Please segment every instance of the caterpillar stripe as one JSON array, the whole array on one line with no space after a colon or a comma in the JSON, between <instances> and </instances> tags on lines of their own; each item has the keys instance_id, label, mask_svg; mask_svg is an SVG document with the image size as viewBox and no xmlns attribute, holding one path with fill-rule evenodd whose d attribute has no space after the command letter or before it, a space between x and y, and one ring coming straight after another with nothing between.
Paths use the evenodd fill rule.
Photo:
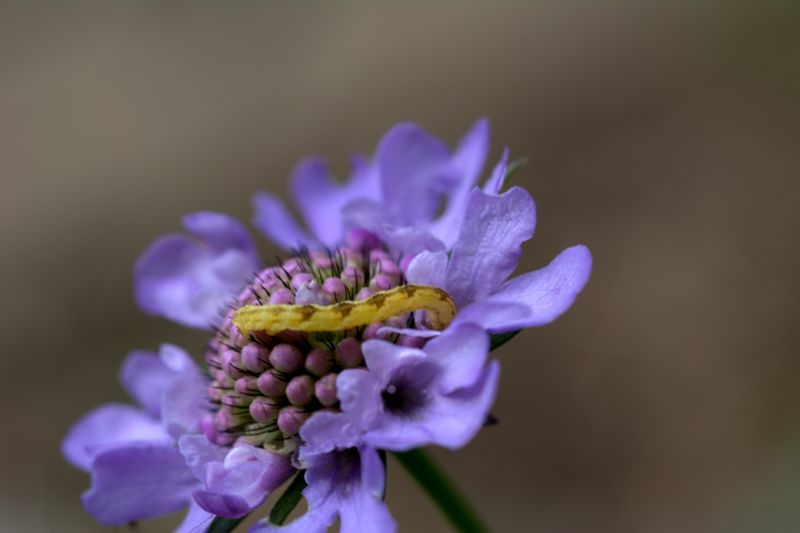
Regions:
<instances>
[{"instance_id":1,"label":"caterpillar stripe","mask_svg":"<svg viewBox=\"0 0 800 533\"><path fill-rule=\"evenodd\" d=\"M236 310L233 316L234 325L244 334L253 331L263 331L269 334L273 334L286 330L314 332L344 330L385 320L397 315L419 310L427 311L427 325L433 329L440 330L445 328L455 317L455 305L445 291L432 286L414 285L405 285L375 294L361 301L348 301L330 305L252 305L244 306Z\"/></svg>"}]
</instances>

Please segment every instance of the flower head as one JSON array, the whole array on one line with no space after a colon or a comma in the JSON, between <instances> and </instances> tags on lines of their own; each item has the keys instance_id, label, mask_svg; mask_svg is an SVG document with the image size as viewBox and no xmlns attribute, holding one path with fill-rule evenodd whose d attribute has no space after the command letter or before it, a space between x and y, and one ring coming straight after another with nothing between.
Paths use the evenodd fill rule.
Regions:
<instances>
[{"instance_id":1,"label":"flower head","mask_svg":"<svg viewBox=\"0 0 800 533\"><path fill-rule=\"evenodd\" d=\"M394 530L396 526L382 500L386 476L378 450L405 451L431 444L457 449L471 440L487 420L499 381L499 363L489 359L490 336L550 322L567 309L587 281L592 257L584 246L568 248L544 269L508 279L517 267L522 243L533 236L536 209L528 193L516 186L502 193L507 173L505 152L482 188L476 187L488 152L488 122L480 119L453 150L414 124L399 124L383 135L373 158L354 157L351 178L341 186L333 180L323 159L304 159L292 173L291 190L305 224L298 223L279 199L263 191L254 197L255 225L292 255L268 267L261 264L247 229L226 215L201 211L182 219L188 235L170 234L155 241L135 264L136 299L142 309L187 326L213 329L204 358L209 372L203 376L186 353L166 345L159 356L134 353L124 364L122 382L142 407L105 405L78 421L64 441L64 455L77 466L91 471L94 484L84 497L87 508L101 523L117 524L170 512L191 504L185 526L205 526L213 515L237 519L261 505L267 495L300 469L310 511L281 531L323 531L339 517L342 532ZM278 526L262 521L255 530L272 532Z\"/></svg>"}]
</instances>

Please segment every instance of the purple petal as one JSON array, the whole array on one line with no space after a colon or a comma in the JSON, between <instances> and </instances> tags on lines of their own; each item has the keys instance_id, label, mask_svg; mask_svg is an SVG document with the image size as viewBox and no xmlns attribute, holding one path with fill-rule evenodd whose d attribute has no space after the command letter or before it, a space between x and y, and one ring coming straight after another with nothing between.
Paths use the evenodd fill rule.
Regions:
<instances>
[{"instance_id":1,"label":"purple petal","mask_svg":"<svg viewBox=\"0 0 800 533\"><path fill-rule=\"evenodd\" d=\"M423 251L415 256L409 265L406 272L406 278L409 283L414 284L426 285L444 288L446 278L448 258L446 252L435 252Z\"/></svg>"},{"instance_id":2,"label":"purple petal","mask_svg":"<svg viewBox=\"0 0 800 533\"><path fill-rule=\"evenodd\" d=\"M94 458L103 451L134 441L145 441L171 443L172 439L157 420L149 416L145 412L130 405L118 404L105 404L89 412L74 424L62 442L62 453L73 465L84 470L89 470Z\"/></svg>"},{"instance_id":3,"label":"purple petal","mask_svg":"<svg viewBox=\"0 0 800 533\"><path fill-rule=\"evenodd\" d=\"M376 335L380 336L387 334L395 333L400 335L415 336L413 337L432 338L441 335L442 331L433 330L387 327L389 326L381 328L376 331Z\"/></svg>"},{"instance_id":4,"label":"purple petal","mask_svg":"<svg viewBox=\"0 0 800 533\"><path fill-rule=\"evenodd\" d=\"M489 195L478 189L471 191L469 198L467 212L458 240L453 249L448 271L447 290L459 309L475 301L483 300L493 293L514 270L521 252L521 243L532 237L535 223L535 207L532 199L526 191L517 186L499 196Z\"/></svg>"},{"instance_id":5,"label":"purple petal","mask_svg":"<svg viewBox=\"0 0 800 533\"><path fill-rule=\"evenodd\" d=\"M177 346L165 344L161 346L159 356L150 352L134 351L126 359L121 370L121 381L130 395L146 408L152 416L160 418L164 427L175 437L184 433L196 431L201 417L208 410L204 401L207 383L202 374L186 352Z\"/></svg>"},{"instance_id":6,"label":"purple petal","mask_svg":"<svg viewBox=\"0 0 800 533\"><path fill-rule=\"evenodd\" d=\"M387 360L380 363L375 363L376 354L384 349L384 346L377 347L377 343L389 345L383 341L370 341L371 346L364 351L364 344L362 348L366 359L368 353L376 369L356 369L346 370L340 373L337 378L337 395L340 401L340 406L344 414L340 420L340 426L336 435L332 430L327 435L337 448L343 448L352 446L365 429L371 426L380 414L381 408L380 394L388 367L392 363Z\"/></svg>"},{"instance_id":7,"label":"purple petal","mask_svg":"<svg viewBox=\"0 0 800 533\"><path fill-rule=\"evenodd\" d=\"M252 509L248 504L246 500L236 495L214 492L200 489L193 492L193 496L194 500L201 508L214 515L226 518L239 518L244 516Z\"/></svg>"},{"instance_id":8,"label":"purple petal","mask_svg":"<svg viewBox=\"0 0 800 533\"><path fill-rule=\"evenodd\" d=\"M501 190L507 169L507 164L509 153L508 147L503 152L500 160L494 168L489 178L483 188L483 191L488 194L499 195Z\"/></svg>"},{"instance_id":9,"label":"purple petal","mask_svg":"<svg viewBox=\"0 0 800 533\"><path fill-rule=\"evenodd\" d=\"M446 170L445 166L449 158L449 150L442 141L432 136L415 124L403 123L394 127L383 136L376 150L376 160L381 179L384 204L390 219L394 224L410 226L417 223L429 221L435 213L443 184L441 182Z\"/></svg>"},{"instance_id":10,"label":"purple petal","mask_svg":"<svg viewBox=\"0 0 800 533\"><path fill-rule=\"evenodd\" d=\"M149 414L154 417L160 417L164 392L169 384L175 378L175 373L163 363L155 353L137 350L130 353L124 361L120 373L120 382L131 397L144 407Z\"/></svg>"},{"instance_id":11,"label":"purple petal","mask_svg":"<svg viewBox=\"0 0 800 533\"><path fill-rule=\"evenodd\" d=\"M239 250L247 254L257 263L257 257L255 247L248 232L242 224L235 219L227 215L213 212L198 212L186 215L182 219L182 224L188 233L202 242L215 252L222 253L231 249Z\"/></svg>"},{"instance_id":12,"label":"purple petal","mask_svg":"<svg viewBox=\"0 0 800 533\"><path fill-rule=\"evenodd\" d=\"M357 198L371 199L377 197L377 179L371 167L359 159L355 159L353 173L348 183L340 186L331 176L327 162L318 156L302 160L295 168L291 176L292 193L308 225L318 239L327 246L334 246L341 240L343 233L342 208L351 201Z\"/></svg>"},{"instance_id":13,"label":"purple petal","mask_svg":"<svg viewBox=\"0 0 800 533\"><path fill-rule=\"evenodd\" d=\"M499 291L489 297L488 303L504 305L523 305L529 308L529 316L509 324L508 330L541 325L553 321L570 307L587 282L591 271L592 259L590 251L584 245L576 245L565 250L546 267L514 278L502 285Z\"/></svg>"},{"instance_id":14,"label":"purple petal","mask_svg":"<svg viewBox=\"0 0 800 533\"><path fill-rule=\"evenodd\" d=\"M191 501L188 511L183 521L173 533L204 533L210 525L214 518L214 515L205 511L196 501Z\"/></svg>"},{"instance_id":15,"label":"purple petal","mask_svg":"<svg viewBox=\"0 0 800 533\"><path fill-rule=\"evenodd\" d=\"M425 353L417 349L399 346L382 340L373 339L367 341L362 344L362 350L370 376L378 383L382 384L388 377L391 372L401 365L406 363L425 358ZM342 389L339 387L339 394L340 400L345 401L342 394ZM356 396L359 391L355 391Z\"/></svg>"},{"instance_id":16,"label":"purple petal","mask_svg":"<svg viewBox=\"0 0 800 533\"><path fill-rule=\"evenodd\" d=\"M333 502L327 502L323 505L319 505L309 509L306 513L286 525L280 526L272 524L267 519L257 522L249 531L249 533L326 533L335 520L337 515L337 508Z\"/></svg>"},{"instance_id":17,"label":"purple petal","mask_svg":"<svg viewBox=\"0 0 800 533\"><path fill-rule=\"evenodd\" d=\"M427 250L430 251L437 251L444 250L445 246L441 241L425 229L414 227L386 225L381 236L392 252L400 256L415 255Z\"/></svg>"},{"instance_id":18,"label":"purple petal","mask_svg":"<svg viewBox=\"0 0 800 533\"><path fill-rule=\"evenodd\" d=\"M253 196L252 202L255 212L252 222L260 230L271 240L285 250L293 250L303 247L314 248L318 247L318 242L304 231L298 224L283 202L275 196L265 192L259 192Z\"/></svg>"},{"instance_id":19,"label":"purple petal","mask_svg":"<svg viewBox=\"0 0 800 533\"><path fill-rule=\"evenodd\" d=\"M489 144L489 123L487 119L483 118L475 122L468 132L461 139L458 146L451 159L451 165L457 171L458 189L468 192L477 181L483 169L488 154Z\"/></svg>"},{"instance_id":20,"label":"purple petal","mask_svg":"<svg viewBox=\"0 0 800 533\"><path fill-rule=\"evenodd\" d=\"M142 255L135 265L135 291L138 304L146 312L165 317L186 326L204 328L219 321L219 311L228 299L235 294L258 267L259 261L253 245L244 227L231 217L217 213L202 212L184 217L183 224L193 237L177 234L168 235L156 240Z\"/></svg>"},{"instance_id":21,"label":"purple petal","mask_svg":"<svg viewBox=\"0 0 800 533\"><path fill-rule=\"evenodd\" d=\"M189 354L184 350L178 346L167 343L162 343L159 348L159 357L162 363L173 372L177 373L181 373L190 371L197 372L198 370L197 366Z\"/></svg>"},{"instance_id":22,"label":"purple petal","mask_svg":"<svg viewBox=\"0 0 800 533\"><path fill-rule=\"evenodd\" d=\"M481 378L469 388L461 389L447 395L433 395L431 402L425 409L412 418L400 417L384 417L381 426L365 434L364 441L375 448L397 451L406 451L425 445L434 444L453 449L460 448L470 441L483 425L495 397L499 375L499 363L493 361L485 368Z\"/></svg>"},{"instance_id":23,"label":"purple petal","mask_svg":"<svg viewBox=\"0 0 800 533\"><path fill-rule=\"evenodd\" d=\"M196 366L175 376L165 389L161 412L162 425L167 429L172 436L176 438L181 435L198 431L200 420L204 414L208 412L208 404L206 400L207 380Z\"/></svg>"},{"instance_id":24,"label":"purple petal","mask_svg":"<svg viewBox=\"0 0 800 533\"><path fill-rule=\"evenodd\" d=\"M366 447L360 447L361 465L361 485L359 489L351 493L350 497L342 500L339 509L339 515L341 523L340 533L372 533L376 532L389 533L396 531L397 526L383 501L383 494L385 483L384 467L376 450Z\"/></svg>"},{"instance_id":25,"label":"purple petal","mask_svg":"<svg viewBox=\"0 0 800 533\"><path fill-rule=\"evenodd\" d=\"M122 525L138 520L167 514L189 505L192 491L197 485L197 481L186 466L183 457L173 445L146 443L134 443L104 451L97 455L92 465L92 486L82 497L86 509L97 521L107 525Z\"/></svg>"},{"instance_id":26,"label":"purple petal","mask_svg":"<svg viewBox=\"0 0 800 533\"><path fill-rule=\"evenodd\" d=\"M426 250L440 250L444 249L444 244L426 230L422 228L393 223L389 219L389 214L382 204L370 200L358 199L349 203L343 208L344 226L347 230L355 228L365 229L377 235L382 241L388 245L391 251L398 255L414 255Z\"/></svg>"},{"instance_id":27,"label":"purple petal","mask_svg":"<svg viewBox=\"0 0 800 533\"><path fill-rule=\"evenodd\" d=\"M481 119L475 123L468 133L464 136L450 162L448 176L454 183L448 199L445 212L434 224L432 233L450 248L457 238L464 215L469 191L473 188L483 168L487 156L489 144L489 125L487 119Z\"/></svg>"},{"instance_id":28,"label":"purple petal","mask_svg":"<svg viewBox=\"0 0 800 533\"><path fill-rule=\"evenodd\" d=\"M238 518L260 505L270 492L282 484L294 471L288 456L274 454L249 445L240 445L228 450L227 453L211 444L204 435L185 435L179 439L179 449L193 475L202 482L202 486L193 493L195 500L208 512L229 518Z\"/></svg>"},{"instance_id":29,"label":"purple petal","mask_svg":"<svg viewBox=\"0 0 800 533\"><path fill-rule=\"evenodd\" d=\"M206 466L210 463L216 462L221 463L225 460L226 450L211 443L205 435L198 434L196 435L183 435L178 441L179 451L183 456L189 469L198 480L205 481L206 477Z\"/></svg>"},{"instance_id":30,"label":"purple petal","mask_svg":"<svg viewBox=\"0 0 800 533\"><path fill-rule=\"evenodd\" d=\"M315 236L327 246L333 246L339 241L342 235L341 218L341 208L339 195L342 191L333 181L326 161L318 157L312 157L301 161L292 172L291 181L292 194L306 221ZM350 199L349 195L345 195L346 201Z\"/></svg>"},{"instance_id":31,"label":"purple petal","mask_svg":"<svg viewBox=\"0 0 800 533\"><path fill-rule=\"evenodd\" d=\"M303 425L300 432L304 445L300 448L299 457L301 463L306 463L312 456L330 452L337 448L345 448L354 446L364 431L358 418L354 420L342 413L318 412L313 415ZM373 402L369 407L373 409L378 406ZM373 415L366 416L371 419Z\"/></svg>"},{"instance_id":32,"label":"purple petal","mask_svg":"<svg viewBox=\"0 0 800 533\"><path fill-rule=\"evenodd\" d=\"M478 380L483 370L489 349L488 335L479 327L474 325L463 325L448 329L445 333L429 342L425 347L425 352L443 369L439 379L439 392L443 394L449 394L457 389L471 386Z\"/></svg>"},{"instance_id":33,"label":"purple petal","mask_svg":"<svg viewBox=\"0 0 800 533\"><path fill-rule=\"evenodd\" d=\"M452 449L457 449L467 444L484 425L496 395L499 378L500 366L498 361L491 361L478 381L468 388L458 390L451 394L439 396L428 412L428 417L425 424L433 436L433 443Z\"/></svg>"},{"instance_id":34,"label":"purple petal","mask_svg":"<svg viewBox=\"0 0 800 533\"><path fill-rule=\"evenodd\" d=\"M364 199L354 199L346 204L342 209L342 214L344 221L344 226L346 230L357 228L365 229L379 236L383 236L384 230L388 223L385 211L380 203L372 200Z\"/></svg>"},{"instance_id":35,"label":"purple petal","mask_svg":"<svg viewBox=\"0 0 800 533\"><path fill-rule=\"evenodd\" d=\"M531 314L530 308L522 304L503 302L487 301L474 303L460 310L450 328L462 324L475 324L480 326L486 331L492 333L498 333L521 329L528 320Z\"/></svg>"}]
</instances>

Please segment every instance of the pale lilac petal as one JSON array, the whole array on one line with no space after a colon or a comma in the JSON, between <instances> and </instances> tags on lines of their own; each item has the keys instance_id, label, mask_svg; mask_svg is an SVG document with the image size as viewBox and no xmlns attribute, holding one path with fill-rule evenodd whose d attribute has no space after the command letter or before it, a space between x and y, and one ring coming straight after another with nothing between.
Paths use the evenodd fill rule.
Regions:
<instances>
[{"instance_id":1,"label":"pale lilac petal","mask_svg":"<svg viewBox=\"0 0 800 533\"><path fill-rule=\"evenodd\" d=\"M323 158L311 157L300 162L294 169L291 179L292 193L308 225L318 240L328 246L333 246L340 242L343 234L343 222L342 209L347 203L358 198L367 199L376 199L378 194L377 178L371 166L358 157L353 159L353 171L347 184L341 185L331 176L328 164Z\"/></svg>"},{"instance_id":2,"label":"pale lilac petal","mask_svg":"<svg viewBox=\"0 0 800 533\"><path fill-rule=\"evenodd\" d=\"M182 434L195 432L199 430L199 422L203 415L208 412L209 403L205 400L208 384L207 380L198 368L194 367L175 376L165 390L161 413L162 424L175 439Z\"/></svg>"},{"instance_id":3,"label":"pale lilac petal","mask_svg":"<svg viewBox=\"0 0 800 533\"><path fill-rule=\"evenodd\" d=\"M362 345L362 350L369 374L373 379L379 382L385 381L390 373L400 365L415 361L425 357L425 353L417 349L400 346L381 340L374 339L366 341ZM339 399L344 401L342 395L342 389L339 387Z\"/></svg>"},{"instance_id":4,"label":"pale lilac petal","mask_svg":"<svg viewBox=\"0 0 800 533\"><path fill-rule=\"evenodd\" d=\"M470 441L483 425L495 397L499 375L499 363L493 361L485 369L480 379L470 387L458 390L448 395L433 395L430 404L412 417L384 417L379 427L365 434L364 441L375 448L397 451L406 451L425 445L434 444L453 449L460 448Z\"/></svg>"},{"instance_id":5,"label":"pale lilac petal","mask_svg":"<svg viewBox=\"0 0 800 533\"><path fill-rule=\"evenodd\" d=\"M347 187L354 191L358 192L359 197L371 199L380 199L381 193L381 185L377 169L377 165L366 155L357 153L350 156L350 164L351 170L348 182Z\"/></svg>"},{"instance_id":6,"label":"pale lilac petal","mask_svg":"<svg viewBox=\"0 0 800 533\"><path fill-rule=\"evenodd\" d=\"M175 529L173 533L205 533L215 517L213 514L206 511L196 502L192 500L187 513L181 524Z\"/></svg>"},{"instance_id":7,"label":"pale lilac petal","mask_svg":"<svg viewBox=\"0 0 800 533\"><path fill-rule=\"evenodd\" d=\"M509 153L508 147L503 152L500 160L494 168L489 178L483 188L483 191L489 194L499 195L502 188L506 172L507 172L507 164Z\"/></svg>"},{"instance_id":8,"label":"pale lilac petal","mask_svg":"<svg viewBox=\"0 0 800 533\"><path fill-rule=\"evenodd\" d=\"M151 415L160 419L163 427L172 435L176 437L184 433L197 431L200 418L207 410L207 404L204 400L206 394L207 382L203 375L187 353L177 346L163 344L157 357L153 352L134 351L126 359L121 370L121 382L131 396L144 406Z\"/></svg>"},{"instance_id":9,"label":"pale lilac petal","mask_svg":"<svg viewBox=\"0 0 800 533\"><path fill-rule=\"evenodd\" d=\"M477 381L483 371L489 348L489 342L487 334L479 326L467 324L448 329L445 333L429 342L425 347L425 353L442 368L438 389L441 394L449 394L457 389L471 386Z\"/></svg>"},{"instance_id":10,"label":"pale lilac petal","mask_svg":"<svg viewBox=\"0 0 800 533\"><path fill-rule=\"evenodd\" d=\"M252 509L248 504L246 500L238 495L214 492L201 489L193 492L194 501L203 509L214 515L226 518L239 518L245 515Z\"/></svg>"},{"instance_id":11,"label":"pale lilac petal","mask_svg":"<svg viewBox=\"0 0 800 533\"><path fill-rule=\"evenodd\" d=\"M388 246L390 250L399 256L415 255L427 250L432 251L440 251L445 249L444 243L434 236L426 229L417 227L385 225L382 232L379 235Z\"/></svg>"},{"instance_id":12,"label":"pale lilac petal","mask_svg":"<svg viewBox=\"0 0 800 533\"><path fill-rule=\"evenodd\" d=\"M403 123L394 127L383 136L376 150L376 160L381 178L384 205L391 222L398 225L410 225L427 222L434 216L444 183L442 181L447 172L445 167L450 155L447 146L440 140L432 136L415 124Z\"/></svg>"},{"instance_id":13,"label":"pale lilac petal","mask_svg":"<svg viewBox=\"0 0 800 533\"><path fill-rule=\"evenodd\" d=\"M343 499L338 510L341 524L340 533L391 533L397 530L397 526L383 500L383 494L385 483L384 467L376 450L366 447L360 447L361 465L361 485L359 489L351 493L349 498Z\"/></svg>"},{"instance_id":14,"label":"pale lilac petal","mask_svg":"<svg viewBox=\"0 0 800 533\"><path fill-rule=\"evenodd\" d=\"M363 438L363 442L376 448L394 451L406 451L423 446L436 443L436 434L421 420L387 416L382 419L381 425L365 434Z\"/></svg>"},{"instance_id":15,"label":"pale lilac petal","mask_svg":"<svg viewBox=\"0 0 800 533\"><path fill-rule=\"evenodd\" d=\"M285 482L296 470L292 465L290 455L274 453L265 449L246 444L239 444L229 450L224 460L225 476L219 479L219 484L210 484L210 488L220 491L234 492L244 498L252 508L257 506L267 495Z\"/></svg>"},{"instance_id":16,"label":"pale lilac petal","mask_svg":"<svg viewBox=\"0 0 800 533\"><path fill-rule=\"evenodd\" d=\"M239 518L261 504L270 492L282 484L294 471L288 456L274 454L263 449L244 444L225 451L210 443L204 435L183 435L179 441L179 448L186 461L187 466L196 478L201 481L201 487L193 492L194 499L208 512L228 518Z\"/></svg>"},{"instance_id":17,"label":"pale lilac petal","mask_svg":"<svg viewBox=\"0 0 800 533\"><path fill-rule=\"evenodd\" d=\"M318 412L313 415L303 424L300 433L304 443L300 450L299 455L300 462L304 463L316 455L330 452L337 448L345 448L354 446L364 431L361 418L351 418L342 413ZM377 409L376 402L371 402L370 409ZM364 417L371 420L375 415L368 415Z\"/></svg>"},{"instance_id":18,"label":"pale lilac petal","mask_svg":"<svg viewBox=\"0 0 800 533\"><path fill-rule=\"evenodd\" d=\"M530 312L527 318L514 322L514 329L518 329L546 324L554 320L570 307L589 279L592 263L591 253L586 246L576 245L565 250L546 267L514 278L503 284L499 290L489 297L488 302L493 304L510 305L514 304L527 306Z\"/></svg>"},{"instance_id":19,"label":"pale lilac petal","mask_svg":"<svg viewBox=\"0 0 800 533\"><path fill-rule=\"evenodd\" d=\"M469 191L474 187L483 168L488 153L489 141L489 125L487 119L481 119L476 122L470 130L462 139L449 164L447 177L452 181L451 191L448 198L445 212L433 225L431 232L450 249L457 238L464 215Z\"/></svg>"},{"instance_id":20,"label":"pale lilac petal","mask_svg":"<svg viewBox=\"0 0 800 533\"><path fill-rule=\"evenodd\" d=\"M318 241L300 227L294 217L282 201L273 195L265 192L259 192L253 196L252 201L255 212L252 223L277 245L286 250L293 250L304 247L311 248L319 247Z\"/></svg>"},{"instance_id":21,"label":"pale lilac petal","mask_svg":"<svg viewBox=\"0 0 800 533\"><path fill-rule=\"evenodd\" d=\"M181 373L190 371L197 372L199 369L189 354L183 349L175 345L167 343L162 343L159 348L159 358L164 365L175 373Z\"/></svg>"},{"instance_id":22,"label":"pale lilac petal","mask_svg":"<svg viewBox=\"0 0 800 533\"><path fill-rule=\"evenodd\" d=\"M120 381L127 392L138 403L153 417L160 417L164 392L176 374L153 352L137 350L130 353L123 362L120 373Z\"/></svg>"},{"instance_id":23,"label":"pale lilac petal","mask_svg":"<svg viewBox=\"0 0 800 533\"><path fill-rule=\"evenodd\" d=\"M292 172L290 180L292 194L312 233L325 245L334 246L342 236L341 217L339 201L340 186L335 183L330 173L327 161L319 157L309 157L299 162Z\"/></svg>"},{"instance_id":24,"label":"pale lilac petal","mask_svg":"<svg viewBox=\"0 0 800 533\"><path fill-rule=\"evenodd\" d=\"M62 453L73 465L84 470L89 470L92 462L96 455L110 448L114 448L132 441L147 441L169 443L173 441L158 421L140 409L124 404L105 404L89 412L74 424L62 442Z\"/></svg>"},{"instance_id":25,"label":"pale lilac petal","mask_svg":"<svg viewBox=\"0 0 800 533\"><path fill-rule=\"evenodd\" d=\"M383 374L383 367L376 363L376 370L356 369L345 370L337 376L337 394L342 410L353 413L358 413L358 423L352 418L341 430L348 435L363 429L371 424L375 417L379 415L380 403L374 399L380 395L380 381ZM376 351L374 345L370 350L370 358L374 360ZM352 429L347 426L351 423L356 424ZM373 343L377 342L384 343L384 341L369 341Z\"/></svg>"},{"instance_id":26,"label":"pale lilac petal","mask_svg":"<svg viewBox=\"0 0 800 533\"><path fill-rule=\"evenodd\" d=\"M458 179L457 190L469 191L477 181L483 169L489 151L489 123L487 119L483 118L476 121L470 129L462 138L449 163L457 172Z\"/></svg>"},{"instance_id":27,"label":"pale lilac petal","mask_svg":"<svg viewBox=\"0 0 800 533\"><path fill-rule=\"evenodd\" d=\"M445 287L448 258L445 252L437 252L423 251L415 256L409 265L406 271L406 278L409 284L415 284L433 286L443 288Z\"/></svg>"},{"instance_id":28,"label":"pale lilac petal","mask_svg":"<svg viewBox=\"0 0 800 533\"><path fill-rule=\"evenodd\" d=\"M249 533L326 533L337 517L337 508L333 502L326 502L326 505L321 505L309 510L301 516L286 525L280 526L272 524L266 519L257 522L249 531Z\"/></svg>"},{"instance_id":29,"label":"pale lilac petal","mask_svg":"<svg viewBox=\"0 0 800 533\"><path fill-rule=\"evenodd\" d=\"M442 331L421 329L401 328L390 327L388 326L379 329L375 332L379 336L395 333L396 334L403 335L426 338L432 338L441 335Z\"/></svg>"},{"instance_id":30,"label":"pale lilac petal","mask_svg":"<svg viewBox=\"0 0 800 533\"><path fill-rule=\"evenodd\" d=\"M225 459L226 449L212 444L205 435L198 434L196 435L183 435L178 441L178 447L186 462L186 465L197 479L204 481L206 477L206 467L209 463L216 462L222 463Z\"/></svg>"},{"instance_id":31,"label":"pale lilac petal","mask_svg":"<svg viewBox=\"0 0 800 533\"><path fill-rule=\"evenodd\" d=\"M383 236L384 229L388 224L387 214L380 202L366 199L354 199L346 204L342 209L342 213L345 231L356 228L360 228L365 229L381 237Z\"/></svg>"},{"instance_id":32,"label":"pale lilac petal","mask_svg":"<svg viewBox=\"0 0 800 533\"><path fill-rule=\"evenodd\" d=\"M434 436L433 443L452 449L457 449L467 444L484 425L496 395L499 380L500 366L498 361L491 361L486 368L481 378L469 388L464 388L447 395L438 396L427 413L425 424Z\"/></svg>"},{"instance_id":33,"label":"pale lilac petal","mask_svg":"<svg viewBox=\"0 0 800 533\"><path fill-rule=\"evenodd\" d=\"M480 326L486 331L492 333L501 333L524 328L531 315L531 309L526 305L510 302L497 302L489 300L471 304L460 310L450 327L454 327L461 324L475 324Z\"/></svg>"},{"instance_id":34,"label":"pale lilac petal","mask_svg":"<svg viewBox=\"0 0 800 533\"><path fill-rule=\"evenodd\" d=\"M96 456L92 466L92 486L82 497L85 508L98 522L108 525L122 525L138 520L168 514L188 505L191 498L191 492L197 485L197 481L185 464L183 457L173 445L146 443L133 443L125 446L109 449Z\"/></svg>"},{"instance_id":35,"label":"pale lilac petal","mask_svg":"<svg viewBox=\"0 0 800 533\"><path fill-rule=\"evenodd\" d=\"M237 220L227 215L213 212L198 212L186 215L182 219L182 224L188 233L202 242L212 250L219 253L234 249L239 250L256 260L257 256L254 244L246 228Z\"/></svg>"},{"instance_id":36,"label":"pale lilac petal","mask_svg":"<svg viewBox=\"0 0 800 533\"><path fill-rule=\"evenodd\" d=\"M364 492L375 498L383 498L386 485L386 468L377 450L363 445L358 447L361 463L361 487Z\"/></svg>"},{"instance_id":37,"label":"pale lilac petal","mask_svg":"<svg viewBox=\"0 0 800 533\"><path fill-rule=\"evenodd\" d=\"M183 224L192 236L174 234L165 236L157 240L142 254L135 266L135 293L139 306L148 313L161 316L190 327L205 328L219 321L219 311L259 266L258 258L249 236L243 226L231 217L219 213L201 212L184 217Z\"/></svg>"},{"instance_id":38,"label":"pale lilac petal","mask_svg":"<svg viewBox=\"0 0 800 533\"><path fill-rule=\"evenodd\" d=\"M469 198L467 212L458 240L453 249L448 271L447 290L459 309L475 301L483 300L495 291L516 267L521 251L521 244L532 237L535 223L535 209L532 197L523 189L515 187L500 196L490 195L478 189L472 189Z\"/></svg>"}]
</instances>

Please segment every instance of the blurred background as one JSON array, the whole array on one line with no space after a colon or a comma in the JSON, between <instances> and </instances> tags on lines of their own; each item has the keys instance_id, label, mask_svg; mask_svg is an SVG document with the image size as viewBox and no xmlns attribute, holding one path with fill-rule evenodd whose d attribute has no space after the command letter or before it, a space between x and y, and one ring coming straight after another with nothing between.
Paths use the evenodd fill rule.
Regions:
<instances>
[{"instance_id":1,"label":"blurred background","mask_svg":"<svg viewBox=\"0 0 800 533\"><path fill-rule=\"evenodd\" d=\"M795 4L750 1L646 2L537 0L528 2L284 3L137 2L121 3L1 2L0 7L0 312L5 435L0 441L0 523L5 531L102 532L81 507L79 496L90 480L61 459L58 443L74 419L100 402L127 400L115 377L127 351L173 341L199 354L206 336L139 313L132 302L132 262L156 236L179 228L181 214L207 208L250 219L249 196L260 188L284 194L289 170L305 154L326 154L342 176L351 152L371 152L382 133L397 121L415 120L453 145L478 116L491 118L493 163L504 146L529 162L513 179L531 190L540 210L536 237L525 247L521 271L543 266L568 244L587 243L595 255L593 278L570 312L555 324L522 333L500 352L505 371L494 412L501 424L485 430L464 451L435 453L497 532L789 532L800 531L800 415L798 195L800 191L800 15ZM446 532L447 524L409 477L392 462L387 500L403 531ZM169 531L179 515L139 524L140 532ZM278 251L263 243L265 260Z\"/></svg>"}]
</instances>

